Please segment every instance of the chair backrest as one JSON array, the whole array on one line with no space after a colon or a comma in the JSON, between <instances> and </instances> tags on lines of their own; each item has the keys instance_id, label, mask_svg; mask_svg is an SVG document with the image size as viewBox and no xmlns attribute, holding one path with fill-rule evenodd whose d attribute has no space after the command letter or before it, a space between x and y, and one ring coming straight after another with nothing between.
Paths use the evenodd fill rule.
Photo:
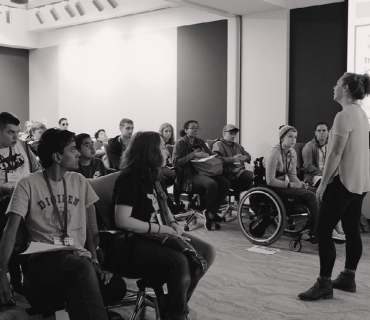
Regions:
<instances>
[{"instance_id":1,"label":"chair backrest","mask_svg":"<svg viewBox=\"0 0 370 320\"><path fill-rule=\"evenodd\" d=\"M113 220L113 216L112 209L113 211L112 198L113 188L116 180L120 173L119 171L114 173L94 179L88 179L90 184L100 199L95 203L95 207L104 224L106 228L112 230L116 229L115 224Z\"/></svg>"},{"instance_id":2,"label":"chair backrest","mask_svg":"<svg viewBox=\"0 0 370 320\"><path fill-rule=\"evenodd\" d=\"M104 142L103 145L105 151L105 155L106 155L109 167L109 168L113 168L113 164L112 163L109 155L110 155L109 151L110 147L108 143L106 142Z\"/></svg>"},{"instance_id":3,"label":"chair backrest","mask_svg":"<svg viewBox=\"0 0 370 320\"><path fill-rule=\"evenodd\" d=\"M217 139L211 140L207 139L206 142L211 152L212 152L212 148L214 143L218 140Z\"/></svg>"},{"instance_id":4,"label":"chair backrest","mask_svg":"<svg viewBox=\"0 0 370 320\"><path fill-rule=\"evenodd\" d=\"M303 168L303 161L302 154L302 150L305 145L305 143L296 143L294 147L295 152L296 150L297 158L297 166L299 169Z\"/></svg>"}]
</instances>

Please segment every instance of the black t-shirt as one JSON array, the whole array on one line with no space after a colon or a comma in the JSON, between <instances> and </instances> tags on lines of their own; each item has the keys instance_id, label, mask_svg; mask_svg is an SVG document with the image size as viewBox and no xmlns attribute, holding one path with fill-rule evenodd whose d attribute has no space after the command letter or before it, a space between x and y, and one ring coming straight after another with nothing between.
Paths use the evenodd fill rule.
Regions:
<instances>
[{"instance_id":1,"label":"black t-shirt","mask_svg":"<svg viewBox=\"0 0 370 320\"><path fill-rule=\"evenodd\" d=\"M125 205L129 206L133 208L131 216L137 219L145 222L154 221L154 215L152 216L157 210L153 208L157 206L152 202L156 202L156 198L154 197L152 184L146 183L139 177L137 173L133 172L129 172L127 173L122 173L117 179L114 186L113 191L113 197L112 201L114 205Z\"/></svg>"}]
</instances>

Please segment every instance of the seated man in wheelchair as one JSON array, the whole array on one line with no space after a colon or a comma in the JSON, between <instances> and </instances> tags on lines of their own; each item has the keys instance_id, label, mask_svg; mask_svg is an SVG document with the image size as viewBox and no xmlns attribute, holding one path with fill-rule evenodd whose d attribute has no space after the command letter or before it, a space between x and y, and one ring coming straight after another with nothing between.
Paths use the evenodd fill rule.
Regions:
<instances>
[{"instance_id":1,"label":"seated man in wheelchair","mask_svg":"<svg viewBox=\"0 0 370 320\"><path fill-rule=\"evenodd\" d=\"M236 136L239 131L240 130L230 123L223 127L223 137L215 141L212 147L212 153L219 155L224 162L224 170L223 175L231 182L231 187L235 192L235 199L239 202L239 196L241 192L249 189L253 179L253 172L245 169L244 162L250 163L251 157L249 153L245 151L241 145L235 142Z\"/></svg>"},{"instance_id":2,"label":"seated man in wheelchair","mask_svg":"<svg viewBox=\"0 0 370 320\"><path fill-rule=\"evenodd\" d=\"M30 174L20 179L16 187L6 213L9 217L0 245L0 305L9 301L12 295L6 272L9 259L13 249L18 228L23 219L29 235L29 241L51 245L62 245L66 247L62 250L32 254L27 263L27 270L23 270L31 287L42 288L43 292L54 292L58 290L64 291L70 319L82 320L86 319L107 320L107 315L104 305L105 293L115 301L122 299L125 294L126 288L122 278L102 269L98 262L93 238L88 218L86 212L99 199L84 176L74 172L78 167L78 160L80 155L76 148L74 140L74 132L52 128L47 130L41 138L38 148L38 153L44 170ZM36 294L26 286L25 290L27 298L31 304L36 301ZM46 304L54 304L55 297L46 293L42 302ZM68 245L73 245L73 250L68 250Z\"/></svg>"},{"instance_id":3,"label":"seated man in wheelchair","mask_svg":"<svg viewBox=\"0 0 370 320\"><path fill-rule=\"evenodd\" d=\"M296 173L297 154L293 148L296 142L297 134L297 130L293 127L288 125L284 125L279 128L279 144L273 147L264 157L264 165L266 169L266 181L267 185L275 188L278 193L283 195L292 196L300 201L309 209L311 217L311 233L314 229L314 227L318 213L318 204L317 202L314 188L310 187L304 182L299 180Z\"/></svg>"}]
</instances>

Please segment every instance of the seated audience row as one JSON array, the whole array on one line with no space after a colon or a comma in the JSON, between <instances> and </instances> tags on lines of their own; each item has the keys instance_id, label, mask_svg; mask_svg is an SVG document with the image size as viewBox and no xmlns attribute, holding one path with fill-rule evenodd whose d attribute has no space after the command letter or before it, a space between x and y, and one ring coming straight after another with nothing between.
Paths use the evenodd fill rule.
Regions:
<instances>
[{"instance_id":1,"label":"seated audience row","mask_svg":"<svg viewBox=\"0 0 370 320\"><path fill-rule=\"evenodd\" d=\"M86 210L90 210L98 198L86 179L80 175L72 172L78 168L79 154L75 145L74 134L66 130L50 129L44 133L39 142L38 151L43 170L24 176L28 166L23 165L23 171L13 167L12 181L17 181L17 185L6 209L6 214L2 211L2 220L8 219L3 233L0 245L0 305L11 300L11 291L6 273L7 268L14 247L19 224L24 221L29 233L29 241L51 244L73 244L76 250L62 250L32 255L27 263L27 277L30 282L43 288L65 289L69 314L71 319L91 319L108 320L103 301L105 294L114 298L112 302L120 299L125 295L126 287L122 278L102 269L98 263L96 251ZM4 112L0 114L0 133L1 151L13 147L19 151L18 159L25 163L27 158L27 152L22 151L23 145L17 141L17 136L19 131L19 119L12 114ZM9 165L17 162L11 162L12 155L7 155ZM29 170L34 171L39 168L35 165ZM5 174L9 183L9 174L6 169Z\"/></svg>"}]
</instances>

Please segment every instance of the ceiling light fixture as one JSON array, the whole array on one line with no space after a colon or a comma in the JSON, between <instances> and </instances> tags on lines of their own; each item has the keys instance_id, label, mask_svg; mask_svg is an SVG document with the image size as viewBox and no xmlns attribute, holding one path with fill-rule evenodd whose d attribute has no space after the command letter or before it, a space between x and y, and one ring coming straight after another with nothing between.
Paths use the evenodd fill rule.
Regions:
<instances>
[{"instance_id":1,"label":"ceiling light fixture","mask_svg":"<svg viewBox=\"0 0 370 320\"><path fill-rule=\"evenodd\" d=\"M104 6L98 1L100 0L93 0L92 2L95 6L100 12L104 10Z\"/></svg>"},{"instance_id":2,"label":"ceiling light fixture","mask_svg":"<svg viewBox=\"0 0 370 320\"><path fill-rule=\"evenodd\" d=\"M114 0L107 0L108 3L114 8L116 8L119 4Z\"/></svg>"},{"instance_id":3,"label":"ceiling light fixture","mask_svg":"<svg viewBox=\"0 0 370 320\"><path fill-rule=\"evenodd\" d=\"M54 5L52 9L50 9L50 12L53 17L55 21L57 21L61 18L60 17L57 11L54 7Z\"/></svg>"},{"instance_id":4,"label":"ceiling light fixture","mask_svg":"<svg viewBox=\"0 0 370 320\"><path fill-rule=\"evenodd\" d=\"M6 21L9 25L12 21L12 13L9 8L8 6L8 11L6 11Z\"/></svg>"},{"instance_id":5,"label":"ceiling light fixture","mask_svg":"<svg viewBox=\"0 0 370 320\"><path fill-rule=\"evenodd\" d=\"M40 24L42 24L46 21L45 20L44 18L39 10L38 8L38 10L35 14Z\"/></svg>"},{"instance_id":6,"label":"ceiling light fixture","mask_svg":"<svg viewBox=\"0 0 370 320\"><path fill-rule=\"evenodd\" d=\"M77 10L81 17L82 16L86 14L86 12L81 3L80 2L76 2L75 6Z\"/></svg>"},{"instance_id":7,"label":"ceiling light fixture","mask_svg":"<svg viewBox=\"0 0 370 320\"><path fill-rule=\"evenodd\" d=\"M69 5L69 1L65 7L64 7L67 12L69 15L69 16L73 18L75 15L76 17L76 14L72 7Z\"/></svg>"}]
</instances>

